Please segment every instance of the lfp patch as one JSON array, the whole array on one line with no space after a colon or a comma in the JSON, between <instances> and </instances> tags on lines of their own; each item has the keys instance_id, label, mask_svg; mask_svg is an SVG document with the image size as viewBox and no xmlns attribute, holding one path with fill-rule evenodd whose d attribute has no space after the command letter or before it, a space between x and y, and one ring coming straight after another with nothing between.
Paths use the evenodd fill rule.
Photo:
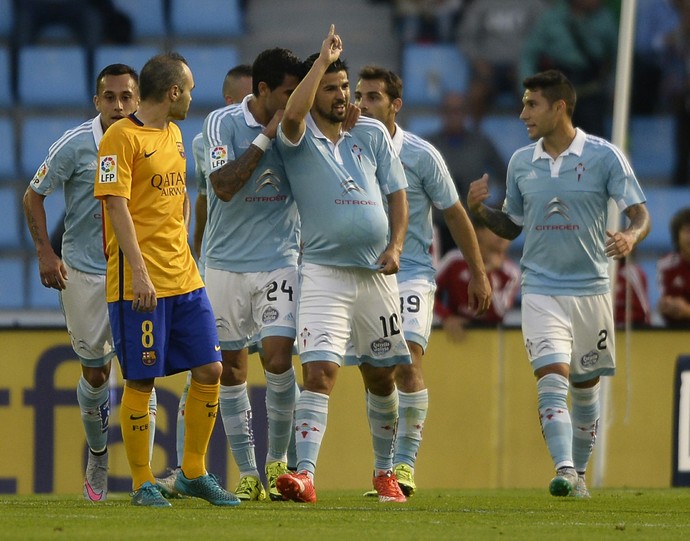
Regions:
<instances>
[{"instance_id":1,"label":"lfp patch","mask_svg":"<svg viewBox=\"0 0 690 541\"><path fill-rule=\"evenodd\" d=\"M99 165L99 183L115 183L117 178L117 155L108 155L101 158Z\"/></svg>"},{"instance_id":2,"label":"lfp patch","mask_svg":"<svg viewBox=\"0 0 690 541\"><path fill-rule=\"evenodd\" d=\"M35 174L32 180L33 184L38 185L43 181L48 172L48 167L45 160L38 169Z\"/></svg>"},{"instance_id":3,"label":"lfp patch","mask_svg":"<svg viewBox=\"0 0 690 541\"><path fill-rule=\"evenodd\" d=\"M222 166L226 163L228 154L226 145L220 145L212 148L209 152L209 157L210 169L214 170Z\"/></svg>"}]
</instances>

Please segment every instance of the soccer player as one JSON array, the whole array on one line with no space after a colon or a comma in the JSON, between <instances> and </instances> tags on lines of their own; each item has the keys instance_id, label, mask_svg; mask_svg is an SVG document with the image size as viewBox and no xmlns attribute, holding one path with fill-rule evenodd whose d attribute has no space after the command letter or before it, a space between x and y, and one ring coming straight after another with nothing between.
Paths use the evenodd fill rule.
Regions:
<instances>
[{"instance_id":1,"label":"soccer player","mask_svg":"<svg viewBox=\"0 0 690 541\"><path fill-rule=\"evenodd\" d=\"M585 472L596 438L600 412L600 377L615 373L614 324L607 257L618 259L627 256L648 233L650 225L644 194L626 158L618 148L600 137L592 136L573 126L572 117L577 100L573 84L558 70L549 70L524 79L523 109L520 116L533 143L516 151L509 162L505 200L502 209L493 209L482 203L489 197L487 175L473 182L468 193L468 207L475 217L500 236L513 240L524 228L525 240L521 261L522 281L522 330L528 357L537 382L538 407L542 432L557 473L549 487L551 495L589 497L585 481ZM628 219L627 226L618 232L606 230L608 200L612 198ZM570 391L572 408L568 409L567 398Z\"/></svg>"},{"instance_id":2,"label":"soccer player","mask_svg":"<svg viewBox=\"0 0 690 541\"><path fill-rule=\"evenodd\" d=\"M469 268L470 279L467 289L467 309L476 314L483 314L489 306L491 290L483 264L479 247L472 225L460 201L454 183L442 158L434 147L422 139L401 129L395 122L402 105L403 84L399 76L391 71L375 66L367 66L360 71L355 93L355 103L361 110L362 115L382 122L392 139L393 146L404 167L408 187L406 191L409 208L409 221L397 275L403 333L412 357L412 364L400 364L394 369L399 403L397 431L393 461L393 471L404 496L411 496L415 491L414 470L428 408L428 392L423 378L422 361L431 331L435 289L433 264L430 250L433 238L432 219L432 206L440 209L456 244L461 247Z\"/></svg>"},{"instance_id":3,"label":"soccer player","mask_svg":"<svg viewBox=\"0 0 690 541\"><path fill-rule=\"evenodd\" d=\"M205 260L205 243L204 234L207 221L207 182L208 170L206 166L202 132L199 132L192 141L192 148L195 164L195 178L197 185L197 195L194 216L193 251L198 263L198 268L202 279L204 278ZM251 65L241 64L230 69L223 80L222 92L226 105L242 102L243 97L251 93ZM191 374L188 375L178 406L176 433L176 440L177 466L171 469L168 476L156 479L157 483L171 496L175 496L175 483L177 475L182 460L184 444L184 410L191 379Z\"/></svg>"},{"instance_id":4,"label":"soccer player","mask_svg":"<svg viewBox=\"0 0 690 541\"><path fill-rule=\"evenodd\" d=\"M106 261L103 253L100 203L92 196L98 146L103 135L114 122L136 111L139 104L138 75L134 69L124 64L107 65L98 75L93 103L99 115L66 132L50 147L48 155L36 172L24 195L23 204L27 222L37 253L41 282L46 287L58 290L67 328L74 351L80 361L82 373L77 386L77 397L89 451L83 490L84 498L94 502L105 501L107 497L108 457L107 444L110 408L109 395L109 380L112 358L115 354L105 299ZM61 237L61 256L57 255L51 244L46 222L45 198L63 186L66 206L64 233ZM148 406L151 416L151 438L153 437L156 408L155 391Z\"/></svg>"},{"instance_id":5,"label":"soccer player","mask_svg":"<svg viewBox=\"0 0 690 541\"><path fill-rule=\"evenodd\" d=\"M112 126L101 141L94 192L104 208L104 239L107 258L106 295L113 336L125 383L120 410L122 437L133 480L132 505L169 507L154 479L148 459L149 449L147 434L149 427L148 400L156 378L188 370L193 373L185 413L185 442L181 470L176 479L176 490L184 495L200 497L215 505L238 506L239 500L220 486L215 478L205 471L205 456L217 413L219 382L221 370L220 349L212 310L188 244L185 217L187 205L185 152L180 130L173 121L186 119L194 83L192 72L182 56L172 52L153 57L144 65L140 77L141 102L138 111Z\"/></svg>"},{"instance_id":6,"label":"soccer player","mask_svg":"<svg viewBox=\"0 0 690 541\"><path fill-rule=\"evenodd\" d=\"M223 360L220 395L220 411L228 441L241 476L235 492L241 500L264 500L266 495L257 468L252 428L252 413L247 390L248 347L258 335L262 352L261 359L267 383L266 400L268 419L268 451L265 470L271 499L283 500L275 485L276 478L287 470L287 449L290 438L297 386L292 361L298 292L298 214L280 159L271 146L287 100L299 82L303 73L302 63L290 50L274 48L259 53L252 66L252 93L244 98L240 104L227 106L210 113L205 120L203 132L210 187L209 195L205 276L209 297L215 314Z\"/></svg>"},{"instance_id":7,"label":"soccer player","mask_svg":"<svg viewBox=\"0 0 690 541\"><path fill-rule=\"evenodd\" d=\"M195 176L198 191L195 206L195 220L193 238L193 246L194 254L199 262L199 268L202 278L204 277L204 261L203 238L207 220L207 179L208 171L205 161L205 154L203 150L203 136L201 132L193 138L192 147L195 164ZM247 64L240 64L230 69L225 76L222 87L222 93L226 105L241 102L243 98L252 92L252 77L251 66Z\"/></svg>"},{"instance_id":8,"label":"soccer player","mask_svg":"<svg viewBox=\"0 0 690 541\"><path fill-rule=\"evenodd\" d=\"M657 264L657 272L661 289L661 295L658 304L658 309L667 326L671 328L690 328L690 208L683 208L672 217L670 224L670 230L674 248L674 252L663 257Z\"/></svg>"},{"instance_id":9,"label":"soccer player","mask_svg":"<svg viewBox=\"0 0 690 541\"><path fill-rule=\"evenodd\" d=\"M296 501L315 502L314 475L319 451L327 422L329 398L351 337L354 353L363 364L361 370L368 393L367 411L375 455L374 485L381 501L405 501L392 470L392 446L399 402L394 380L395 365L411 362L409 352L400 330L401 322L398 290L394 275L398 271L407 221L406 183L403 169L385 127L375 119L361 118L347 134L342 129L349 105L350 90L346 63L340 58L343 43L332 25L320 51L305 61L310 70L289 98L279 129L276 141L300 215L303 252L298 310L299 352L303 370L303 390L296 404L295 417L297 472L278 476L277 488L284 497ZM388 216L384 207L384 194L388 204Z\"/></svg>"}]
</instances>

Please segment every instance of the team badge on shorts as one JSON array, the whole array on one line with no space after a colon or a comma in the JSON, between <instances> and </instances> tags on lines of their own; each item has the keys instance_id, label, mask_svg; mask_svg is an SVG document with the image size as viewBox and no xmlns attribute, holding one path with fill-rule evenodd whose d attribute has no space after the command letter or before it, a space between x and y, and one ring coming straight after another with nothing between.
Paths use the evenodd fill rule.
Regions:
<instances>
[{"instance_id":1,"label":"team badge on shorts","mask_svg":"<svg viewBox=\"0 0 690 541\"><path fill-rule=\"evenodd\" d=\"M262 315L262 322L265 324L269 324L273 323L277 320L279 316L279 312L274 307L268 306L264 311Z\"/></svg>"},{"instance_id":2,"label":"team badge on shorts","mask_svg":"<svg viewBox=\"0 0 690 541\"><path fill-rule=\"evenodd\" d=\"M582 356L580 363L583 368L590 368L597 364L599 357L599 353L594 350Z\"/></svg>"},{"instance_id":3,"label":"team badge on shorts","mask_svg":"<svg viewBox=\"0 0 690 541\"><path fill-rule=\"evenodd\" d=\"M380 357L390 352L392 347L392 345L390 341L384 338L380 338L372 342L370 347L373 356Z\"/></svg>"},{"instance_id":4,"label":"team badge on shorts","mask_svg":"<svg viewBox=\"0 0 690 541\"><path fill-rule=\"evenodd\" d=\"M146 351L142 352L142 363L147 366L151 366L155 364L157 360L156 352L152 350L148 350L150 351Z\"/></svg>"}]
</instances>

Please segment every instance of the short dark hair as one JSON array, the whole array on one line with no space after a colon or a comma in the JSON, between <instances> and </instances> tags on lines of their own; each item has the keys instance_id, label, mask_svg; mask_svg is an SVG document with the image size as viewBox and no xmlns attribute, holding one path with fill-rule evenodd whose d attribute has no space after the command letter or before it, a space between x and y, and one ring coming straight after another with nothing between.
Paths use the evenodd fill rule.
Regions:
<instances>
[{"instance_id":1,"label":"short dark hair","mask_svg":"<svg viewBox=\"0 0 690 541\"><path fill-rule=\"evenodd\" d=\"M279 48L273 48L262 51L256 58L251 68L252 86L252 92L257 97L259 93L258 86L260 82L264 82L272 91L282 84L286 76L291 75L297 77L300 81L305 73L304 66L300 59L289 49Z\"/></svg>"},{"instance_id":2,"label":"short dark hair","mask_svg":"<svg viewBox=\"0 0 690 541\"><path fill-rule=\"evenodd\" d=\"M532 76L525 78L523 82L523 87L531 91L540 90L550 105L559 100L563 100L566 105L566 112L571 119L575 110L576 100L576 92L574 87L570 80L560 71L552 69L538 73Z\"/></svg>"},{"instance_id":3,"label":"short dark hair","mask_svg":"<svg viewBox=\"0 0 690 541\"><path fill-rule=\"evenodd\" d=\"M670 231L673 244L676 252L680 251L679 243L680 229L684 226L690 224L690 207L686 207L675 213L670 222Z\"/></svg>"},{"instance_id":4,"label":"short dark hair","mask_svg":"<svg viewBox=\"0 0 690 541\"><path fill-rule=\"evenodd\" d=\"M184 90L183 85L184 71L182 65L188 65L187 61L181 54L172 51L157 55L148 60L141 71L140 78L140 94L141 100L152 100L158 102L163 100L167 91L173 86L177 85Z\"/></svg>"},{"instance_id":5,"label":"short dark hair","mask_svg":"<svg viewBox=\"0 0 690 541\"><path fill-rule=\"evenodd\" d=\"M329 65L325 73L333 73L341 71L348 73L348 67L346 62L343 58L339 58ZM305 72L308 72L311 68L316 59L318 58L320 53L314 53L307 58L304 63Z\"/></svg>"},{"instance_id":6,"label":"short dark hair","mask_svg":"<svg viewBox=\"0 0 690 541\"><path fill-rule=\"evenodd\" d=\"M125 64L115 63L107 66L101 70L96 79L95 91L97 96L99 94L104 78L108 76L130 75L138 87L139 83L139 76L135 69Z\"/></svg>"},{"instance_id":7,"label":"short dark hair","mask_svg":"<svg viewBox=\"0 0 690 541\"><path fill-rule=\"evenodd\" d=\"M399 98L402 99L403 93L403 84L401 79L397 74L390 70L374 65L368 65L361 69L358 75L361 80L380 80L384 82L386 93L392 101Z\"/></svg>"},{"instance_id":8,"label":"short dark hair","mask_svg":"<svg viewBox=\"0 0 690 541\"><path fill-rule=\"evenodd\" d=\"M224 97L225 96L231 93L232 81L234 80L238 80L244 77L252 78L252 69L251 65L247 64L240 64L230 69L227 73L223 81L222 92Z\"/></svg>"}]
</instances>

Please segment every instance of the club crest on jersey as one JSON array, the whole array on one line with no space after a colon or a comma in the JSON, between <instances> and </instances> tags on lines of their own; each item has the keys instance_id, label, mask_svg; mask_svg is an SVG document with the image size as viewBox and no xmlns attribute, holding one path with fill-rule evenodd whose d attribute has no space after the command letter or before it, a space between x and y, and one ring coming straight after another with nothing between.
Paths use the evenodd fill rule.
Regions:
<instances>
[{"instance_id":1,"label":"club crest on jersey","mask_svg":"<svg viewBox=\"0 0 690 541\"><path fill-rule=\"evenodd\" d=\"M362 158L361 157L362 152L362 148L355 144L354 144L352 148L352 152L359 162L361 163Z\"/></svg>"},{"instance_id":2,"label":"club crest on jersey","mask_svg":"<svg viewBox=\"0 0 690 541\"><path fill-rule=\"evenodd\" d=\"M117 180L117 155L108 155L101 158L98 169L98 179L99 183L115 183Z\"/></svg>"},{"instance_id":3,"label":"club crest on jersey","mask_svg":"<svg viewBox=\"0 0 690 541\"><path fill-rule=\"evenodd\" d=\"M182 142L176 142L178 152L182 158L186 159L185 151L184 146Z\"/></svg>"},{"instance_id":4,"label":"club crest on jersey","mask_svg":"<svg viewBox=\"0 0 690 541\"><path fill-rule=\"evenodd\" d=\"M37 185L41 183L47 174L48 172L48 167L46 163L47 162L43 162L36 172L32 181L33 183Z\"/></svg>"},{"instance_id":5,"label":"club crest on jersey","mask_svg":"<svg viewBox=\"0 0 690 541\"><path fill-rule=\"evenodd\" d=\"M220 145L213 148L209 150L209 159L210 169L213 170L224 165L226 163L228 154L226 145Z\"/></svg>"},{"instance_id":6,"label":"club crest on jersey","mask_svg":"<svg viewBox=\"0 0 690 541\"><path fill-rule=\"evenodd\" d=\"M585 169L584 165L580 162L576 167L575 169L577 176L577 181L579 182L582 176L585 171Z\"/></svg>"},{"instance_id":7,"label":"club crest on jersey","mask_svg":"<svg viewBox=\"0 0 690 541\"><path fill-rule=\"evenodd\" d=\"M262 315L262 323L267 324L273 323L277 320L279 316L279 312L274 307L268 306L264 311Z\"/></svg>"},{"instance_id":8,"label":"club crest on jersey","mask_svg":"<svg viewBox=\"0 0 690 541\"><path fill-rule=\"evenodd\" d=\"M590 368L597 364L599 357L599 353L594 350L582 356L580 363L583 368Z\"/></svg>"},{"instance_id":9,"label":"club crest on jersey","mask_svg":"<svg viewBox=\"0 0 690 541\"><path fill-rule=\"evenodd\" d=\"M392 344L390 341L384 338L380 338L372 342L370 346L371 350L373 356L379 357L384 355L391 351Z\"/></svg>"}]
</instances>

